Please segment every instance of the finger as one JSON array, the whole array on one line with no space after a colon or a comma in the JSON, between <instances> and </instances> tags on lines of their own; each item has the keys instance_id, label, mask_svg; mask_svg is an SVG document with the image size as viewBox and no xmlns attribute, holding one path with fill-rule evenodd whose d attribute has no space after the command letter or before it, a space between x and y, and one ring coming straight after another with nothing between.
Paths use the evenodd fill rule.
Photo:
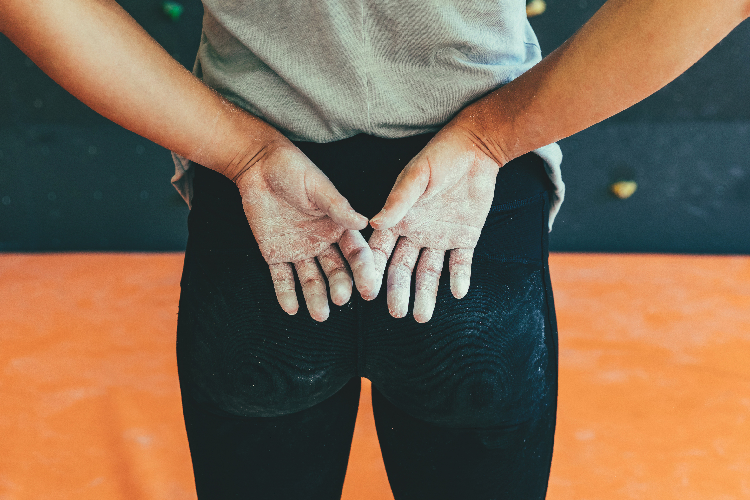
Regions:
<instances>
[{"instance_id":1,"label":"finger","mask_svg":"<svg viewBox=\"0 0 750 500\"><path fill-rule=\"evenodd\" d=\"M379 289L379 278L376 272L373 253L369 245L359 231L348 230L344 232L338 243L338 245L347 261L353 274L355 284L362 297L366 300L373 300L377 295L377 290L374 285L378 284Z\"/></svg>"},{"instance_id":2,"label":"finger","mask_svg":"<svg viewBox=\"0 0 750 500\"><path fill-rule=\"evenodd\" d=\"M312 318L317 321L321 322L327 319L330 311L327 298L326 287L324 279L314 259L310 258L294 263L301 285L306 304Z\"/></svg>"},{"instance_id":3,"label":"finger","mask_svg":"<svg viewBox=\"0 0 750 500\"><path fill-rule=\"evenodd\" d=\"M401 318L407 315L410 291L411 276L419 254L420 248L409 240L403 237L397 245L388 270L387 293L387 301L390 314L395 318Z\"/></svg>"},{"instance_id":4,"label":"finger","mask_svg":"<svg viewBox=\"0 0 750 500\"><path fill-rule=\"evenodd\" d=\"M310 171L306 175L305 183L309 199L322 211L327 215L335 222L346 229L357 230L363 229L367 226L368 222L367 218L357 212L351 207L349 203L338 191L328 178L320 171L316 169Z\"/></svg>"},{"instance_id":5,"label":"finger","mask_svg":"<svg viewBox=\"0 0 750 500\"><path fill-rule=\"evenodd\" d=\"M474 248L469 249L454 249L450 251L449 265L450 279L450 284L452 293L455 298L460 299L464 297L468 291L470 283L471 267Z\"/></svg>"},{"instance_id":6,"label":"finger","mask_svg":"<svg viewBox=\"0 0 750 500\"><path fill-rule=\"evenodd\" d=\"M425 249L420 256L416 271L415 284L415 297L413 313L415 320L420 323L424 323L430 320L434 311L439 283L444 260L445 250Z\"/></svg>"},{"instance_id":7,"label":"finger","mask_svg":"<svg viewBox=\"0 0 750 500\"><path fill-rule=\"evenodd\" d=\"M407 166L399 175L387 199L383 209L370 221L371 227L382 230L393 227L400 221L426 190L430 179L430 171L429 164L425 161L419 161Z\"/></svg>"},{"instance_id":8,"label":"finger","mask_svg":"<svg viewBox=\"0 0 750 500\"><path fill-rule=\"evenodd\" d=\"M282 309L290 315L296 314L299 307L296 294L294 277L292 268L289 263L269 264L271 276L277 299Z\"/></svg>"},{"instance_id":9,"label":"finger","mask_svg":"<svg viewBox=\"0 0 750 500\"><path fill-rule=\"evenodd\" d=\"M375 284L373 288L374 292L374 296L377 296L381 287L386 266L388 260L398 239L398 235L391 231L387 230L384 231L374 230L368 242L373 254L374 268L376 279Z\"/></svg>"},{"instance_id":10,"label":"finger","mask_svg":"<svg viewBox=\"0 0 750 500\"><path fill-rule=\"evenodd\" d=\"M327 278L331 299L335 304L340 306L349 301L352 291L352 278L347 268L341 253L335 246L331 245L317 256L318 261L323 271Z\"/></svg>"}]
</instances>

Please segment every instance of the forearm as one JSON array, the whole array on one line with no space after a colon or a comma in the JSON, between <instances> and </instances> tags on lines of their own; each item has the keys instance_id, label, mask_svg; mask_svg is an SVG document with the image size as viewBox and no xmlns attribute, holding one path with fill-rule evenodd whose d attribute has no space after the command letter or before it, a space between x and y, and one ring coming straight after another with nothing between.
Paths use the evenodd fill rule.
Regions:
<instances>
[{"instance_id":1,"label":"forearm","mask_svg":"<svg viewBox=\"0 0 750 500\"><path fill-rule=\"evenodd\" d=\"M279 135L273 127L234 106L206 86L181 66L132 19L117 3L111 0L0 0L0 30L49 76L92 109L122 126L168 149L231 177L240 169L239 158L250 158L271 140Z\"/></svg>"},{"instance_id":2,"label":"forearm","mask_svg":"<svg viewBox=\"0 0 750 500\"><path fill-rule=\"evenodd\" d=\"M750 14L749 2L741 0L609 0L577 33L537 65L514 81L488 95L464 109L459 117L470 122L496 158L508 160L540 147L576 133L633 105L667 84L698 60Z\"/></svg>"}]
</instances>

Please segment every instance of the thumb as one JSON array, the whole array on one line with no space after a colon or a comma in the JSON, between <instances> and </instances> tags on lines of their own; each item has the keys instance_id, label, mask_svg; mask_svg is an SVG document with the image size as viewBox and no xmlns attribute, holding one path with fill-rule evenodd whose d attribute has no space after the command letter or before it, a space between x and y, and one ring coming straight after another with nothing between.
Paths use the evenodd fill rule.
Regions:
<instances>
[{"instance_id":1,"label":"thumb","mask_svg":"<svg viewBox=\"0 0 750 500\"><path fill-rule=\"evenodd\" d=\"M338 191L328 178L320 171L316 169L306 175L305 184L309 200L320 210L330 217L334 222L343 227L350 230L360 230L365 228L368 222L367 218L355 211L346 199Z\"/></svg>"},{"instance_id":2,"label":"thumb","mask_svg":"<svg viewBox=\"0 0 750 500\"><path fill-rule=\"evenodd\" d=\"M430 177L430 169L428 161L418 161L405 167L396 180L383 208L370 222L371 226L378 230L388 229L398 224L408 211L424 193L429 183Z\"/></svg>"}]
</instances>

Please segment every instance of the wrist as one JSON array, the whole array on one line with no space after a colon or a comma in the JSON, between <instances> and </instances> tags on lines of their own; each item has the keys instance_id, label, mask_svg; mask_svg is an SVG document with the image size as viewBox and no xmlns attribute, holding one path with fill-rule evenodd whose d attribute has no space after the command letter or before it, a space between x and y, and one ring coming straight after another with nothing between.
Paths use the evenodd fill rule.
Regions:
<instances>
[{"instance_id":1,"label":"wrist","mask_svg":"<svg viewBox=\"0 0 750 500\"><path fill-rule=\"evenodd\" d=\"M470 134L478 147L501 167L518 156L513 146L518 142L513 140L515 136L512 130L512 123L510 119L498 112L498 107L493 104L487 96L466 107L454 117L451 123Z\"/></svg>"},{"instance_id":2,"label":"wrist","mask_svg":"<svg viewBox=\"0 0 750 500\"><path fill-rule=\"evenodd\" d=\"M220 102L212 122L206 125L205 140L190 154L190 159L220 173L236 183L245 171L250 169L272 150L285 145L291 145L290 141L273 126L223 98L219 96Z\"/></svg>"},{"instance_id":3,"label":"wrist","mask_svg":"<svg viewBox=\"0 0 750 500\"><path fill-rule=\"evenodd\" d=\"M275 167L288 165L294 161L301 152L293 143L277 131L278 137L273 137L258 145L254 143L238 153L229 167L222 173L231 180L244 192L249 188L254 189L258 187L258 181L262 183L261 179L270 174Z\"/></svg>"}]
</instances>

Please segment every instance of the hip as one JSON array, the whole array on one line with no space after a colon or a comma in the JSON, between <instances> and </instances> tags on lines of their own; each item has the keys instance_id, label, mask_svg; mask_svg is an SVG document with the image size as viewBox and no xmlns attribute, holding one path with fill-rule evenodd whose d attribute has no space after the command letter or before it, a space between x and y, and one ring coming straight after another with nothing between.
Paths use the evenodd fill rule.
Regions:
<instances>
[{"instance_id":1,"label":"hip","mask_svg":"<svg viewBox=\"0 0 750 500\"><path fill-rule=\"evenodd\" d=\"M532 152L510 162L501 168L497 176L492 206L476 249L476 254L541 262L546 261L540 232L546 237L546 221L548 214L550 197L554 189L541 158ZM362 134L330 143L292 141L311 161L327 175L337 189L357 211L370 219L380 211L398 175L410 160L418 153L436 133L428 133L397 139L388 139ZM260 253L245 216L238 188L231 180L208 168L195 164L192 205L188 218L189 237L188 246L196 250L209 250L219 252L239 251L260 258ZM368 227L361 232L367 239L372 229Z\"/></svg>"}]
</instances>

